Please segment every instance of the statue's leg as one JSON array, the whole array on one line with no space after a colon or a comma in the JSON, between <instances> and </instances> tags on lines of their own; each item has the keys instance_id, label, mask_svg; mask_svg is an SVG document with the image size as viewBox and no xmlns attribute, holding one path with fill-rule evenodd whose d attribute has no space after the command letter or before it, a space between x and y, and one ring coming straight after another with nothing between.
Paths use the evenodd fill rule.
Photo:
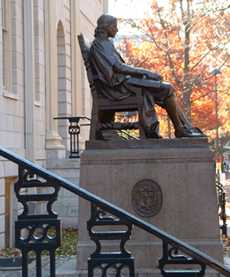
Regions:
<instances>
[{"instance_id":1,"label":"statue's leg","mask_svg":"<svg viewBox=\"0 0 230 277\"><path fill-rule=\"evenodd\" d=\"M175 131L182 128L183 126L183 124L181 120L178 112L178 108L176 102L176 100L174 94L172 94L166 98L164 102L164 105L168 115L170 118L174 126Z\"/></svg>"},{"instance_id":2,"label":"statue's leg","mask_svg":"<svg viewBox=\"0 0 230 277\"><path fill-rule=\"evenodd\" d=\"M193 127L191 122L188 120L186 116L183 112L180 107L177 106L177 111L180 119L183 125L186 129L190 131L192 137L206 137L204 133L198 128L197 127Z\"/></svg>"},{"instance_id":3,"label":"statue's leg","mask_svg":"<svg viewBox=\"0 0 230 277\"><path fill-rule=\"evenodd\" d=\"M153 95L151 90L135 85L124 83L127 89L137 94L141 91L143 92L143 108L142 112L143 122L143 127L145 135L148 138L161 138L160 134L159 133L159 123L155 109L155 104L154 95Z\"/></svg>"},{"instance_id":4,"label":"statue's leg","mask_svg":"<svg viewBox=\"0 0 230 277\"><path fill-rule=\"evenodd\" d=\"M147 138L161 138L160 134L159 133L159 123L155 109L155 103L153 95L148 91L146 90L144 90L144 98L143 113L144 129L145 133Z\"/></svg>"},{"instance_id":5,"label":"statue's leg","mask_svg":"<svg viewBox=\"0 0 230 277\"><path fill-rule=\"evenodd\" d=\"M174 89L171 85L167 83L163 83L161 87L158 92L159 93L155 93L155 97L158 104L166 109L167 113L171 120L174 126L175 132L175 136L178 137L191 137L194 135L193 134L190 130L192 126L181 110L178 106L176 101L176 97L174 93Z\"/></svg>"},{"instance_id":6,"label":"statue's leg","mask_svg":"<svg viewBox=\"0 0 230 277\"><path fill-rule=\"evenodd\" d=\"M204 136L202 132L197 128L193 128L192 124L191 123L186 117L178 105L176 101L176 97L174 93L174 88L168 83L162 83L160 87L158 88L153 87L150 91L154 97L155 102L163 108L166 109L167 113L171 120L174 126L175 132L175 136L178 137L200 137Z\"/></svg>"},{"instance_id":7,"label":"statue's leg","mask_svg":"<svg viewBox=\"0 0 230 277\"><path fill-rule=\"evenodd\" d=\"M193 128L192 124L191 124L182 111L179 107L176 102L176 99L174 95L170 95L170 96L166 98L164 102L165 108L169 116L173 123L175 131L175 136L179 138L182 137L204 137L204 134L197 128Z\"/></svg>"},{"instance_id":8,"label":"statue's leg","mask_svg":"<svg viewBox=\"0 0 230 277\"><path fill-rule=\"evenodd\" d=\"M186 116L178 104L177 103L175 98L174 101L175 99L175 103L176 107L175 107L178 118L179 121L180 119L180 125L186 127L188 129L194 128L193 127L191 123ZM163 101L157 101L156 103L163 108L166 109L165 102L166 101L161 102Z\"/></svg>"},{"instance_id":9,"label":"statue's leg","mask_svg":"<svg viewBox=\"0 0 230 277\"><path fill-rule=\"evenodd\" d=\"M177 105L177 113L181 122L183 126L189 129L193 128L191 123L186 116L180 107Z\"/></svg>"}]
</instances>

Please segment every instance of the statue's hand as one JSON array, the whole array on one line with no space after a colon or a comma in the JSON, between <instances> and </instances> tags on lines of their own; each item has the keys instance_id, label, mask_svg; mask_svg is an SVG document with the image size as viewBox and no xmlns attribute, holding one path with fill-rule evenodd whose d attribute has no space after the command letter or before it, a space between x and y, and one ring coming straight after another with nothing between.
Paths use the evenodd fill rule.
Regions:
<instances>
[{"instance_id":1,"label":"statue's hand","mask_svg":"<svg viewBox=\"0 0 230 277\"><path fill-rule=\"evenodd\" d=\"M156 80L157 81L161 81L162 80L162 76L159 74L154 72L148 71L147 70L144 74L144 77L148 79Z\"/></svg>"}]
</instances>

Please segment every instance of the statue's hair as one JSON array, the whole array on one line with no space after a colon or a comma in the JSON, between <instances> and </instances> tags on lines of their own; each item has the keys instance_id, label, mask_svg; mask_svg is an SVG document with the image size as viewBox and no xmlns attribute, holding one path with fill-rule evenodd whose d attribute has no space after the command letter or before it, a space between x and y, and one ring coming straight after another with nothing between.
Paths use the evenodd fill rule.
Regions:
<instances>
[{"instance_id":1,"label":"statue's hair","mask_svg":"<svg viewBox=\"0 0 230 277\"><path fill-rule=\"evenodd\" d=\"M106 33L106 29L112 24L118 21L117 20L116 18L112 16L107 14L104 14L100 16L97 21L97 26L95 30L95 37L102 35Z\"/></svg>"}]
</instances>

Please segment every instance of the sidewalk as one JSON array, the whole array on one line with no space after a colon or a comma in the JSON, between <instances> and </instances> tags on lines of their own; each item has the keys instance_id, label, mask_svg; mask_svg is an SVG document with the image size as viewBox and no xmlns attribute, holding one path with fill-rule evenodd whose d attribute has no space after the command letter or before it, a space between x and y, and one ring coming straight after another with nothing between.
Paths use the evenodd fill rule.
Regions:
<instances>
[{"instance_id":1,"label":"sidewalk","mask_svg":"<svg viewBox=\"0 0 230 277\"><path fill-rule=\"evenodd\" d=\"M76 276L76 256L70 256L66 257L58 257L56 260L56 276L59 277L72 277ZM6 271L0 270L0 276L3 277L21 277L21 271L19 270L8 270ZM44 277L48 277L50 276L49 271L49 259L46 257L42 259L42 276ZM29 277L35 277L36 275L36 265L34 261L29 267Z\"/></svg>"},{"instance_id":2,"label":"sidewalk","mask_svg":"<svg viewBox=\"0 0 230 277\"><path fill-rule=\"evenodd\" d=\"M59 277L76 277L76 256L72 256L68 257L62 257L57 259L56 264L57 267L56 272L56 276ZM19 271L0 271L0 276L3 277L21 277L21 272ZM44 272L42 276L44 277L48 277L50 276L49 271L49 266L48 264L49 262L47 258L43 260L43 264L42 269L43 267ZM34 263L30 265L29 270L29 277L34 277L36 276L35 269L35 263ZM226 267L230 268L230 256L226 256L225 258L224 256L224 263Z\"/></svg>"},{"instance_id":3,"label":"sidewalk","mask_svg":"<svg viewBox=\"0 0 230 277\"><path fill-rule=\"evenodd\" d=\"M224 263L227 268L230 268L230 256L225 256L224 259Z\"/></svg>"}]
</instances>

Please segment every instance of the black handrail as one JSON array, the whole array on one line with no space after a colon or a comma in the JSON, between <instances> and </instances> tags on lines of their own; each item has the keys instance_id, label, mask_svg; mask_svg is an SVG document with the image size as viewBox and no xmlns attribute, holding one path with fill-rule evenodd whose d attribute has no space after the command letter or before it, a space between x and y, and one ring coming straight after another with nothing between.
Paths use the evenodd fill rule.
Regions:
<instances>
[{"instance_id":1,"label":"black handrail","mask_svg":"<svg viewBox=\"0 0 230 277\"><path fill-rule=\"evenodd\" d=\"M197 261L201 263L205 264L211 268L226 276L230 276L230 269L226 268L223 264L186 243L172 236L153 225L142 220L120 208L97 196L80 187L65 179L52 173L45 169L23 158L9 150L2 147L0 147L0 156L5 158L28 170L28 171L32 171L37 174L41 177L62 187L83 198L88 201L112 214L117 217L123 219L131 224L133 224L146 231L163 240L165 244L169 244L193 258Z\"/></svg>"}]
</instances>

